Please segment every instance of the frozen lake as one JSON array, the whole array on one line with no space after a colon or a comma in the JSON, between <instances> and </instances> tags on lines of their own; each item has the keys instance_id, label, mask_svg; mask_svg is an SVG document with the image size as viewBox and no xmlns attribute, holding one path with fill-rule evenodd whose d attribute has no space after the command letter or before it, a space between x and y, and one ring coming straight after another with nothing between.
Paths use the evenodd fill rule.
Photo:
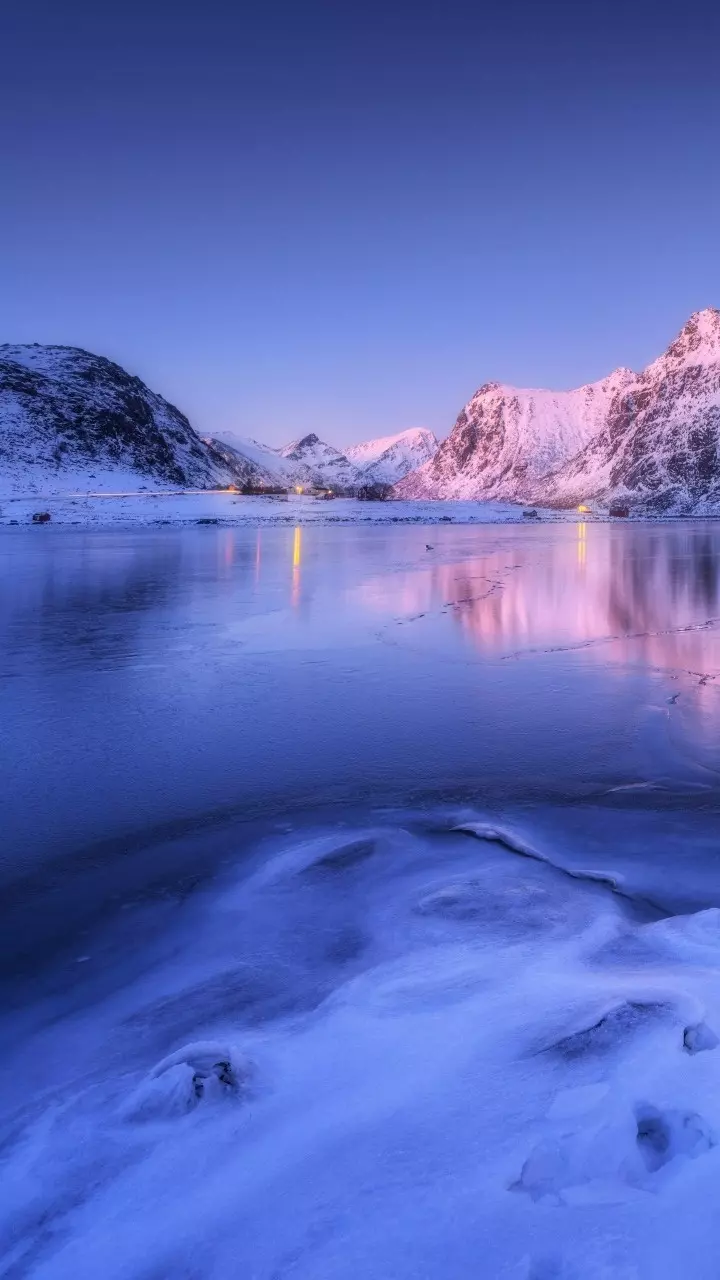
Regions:
<instances>
[{"instance_id":1,"label":"frozen lake","mask_svg":"<svg viewBox=\"0 0 720 1280\"><path fill-rule=\"evenodd\" d=\"M0 1275L82 1280L216 1280L237 1274L260 1280L448 1280L715 1277L720 1234L711 1211L720 1164L720 1100L716 1087L720 1010L720 527L712 522L664 524L581 524L2 530L0 536L2 717L0 950L4 968L1 1175L12 1189L0 1213Z\"/></svg>"}]
</instances>

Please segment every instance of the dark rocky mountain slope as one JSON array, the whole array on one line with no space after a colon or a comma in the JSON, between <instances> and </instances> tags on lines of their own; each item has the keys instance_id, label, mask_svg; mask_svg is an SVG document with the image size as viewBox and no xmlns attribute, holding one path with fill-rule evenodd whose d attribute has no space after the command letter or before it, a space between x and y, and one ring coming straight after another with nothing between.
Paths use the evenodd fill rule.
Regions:
<instances>
[{"instance_id":1,"label":"dark rocky mountain slope","mask_svg":"<svg viewBox=\"0 0 720 1280\"><path fill-rule=\"evenodd\" d=\"M228 472L200 439L181 412L112 361L70 346L0 345L0 486L3 491L37 491L104 490L147 486L205 487L228 481Z\"/></svg>"}]
</instances>

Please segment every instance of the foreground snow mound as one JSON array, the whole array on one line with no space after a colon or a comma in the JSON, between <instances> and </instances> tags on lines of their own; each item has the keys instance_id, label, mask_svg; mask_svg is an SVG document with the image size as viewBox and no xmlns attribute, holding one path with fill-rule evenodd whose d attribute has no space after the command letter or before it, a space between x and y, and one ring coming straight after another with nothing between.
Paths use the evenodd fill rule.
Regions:
<instances>
[{"instance_id":1,"label":"foreground snow mound","mask_svg":"<svg viewBox=\"0 0 720 1280\"><path fill-rule=\"evenodd\" d=\"M189 1044L163 1059L133 1093L123 1108L124 1117L137 1120L167 1118L188 1113L201 1103L207 1103L238 1095L247 1087L252 1069L250 1061L236 1049L221 1042L202 1041Z\"/></svg>"},{"instance_id":2,"label":"foreground snow mound","mask_svg":"<svg viewBox=\"0 0 720 1280\"><path fill-rule=\"evenodd\" d=\"M181 412L115 363L72 346L0 345L0 493L41 492L151 487L207 487L228 480L227 471L202 442Z\"/></svg>"},{"instance_id":3,"label":"foreground snow mound","mask_svg":"<svg viewBox=\"0 0 720 1280\"><path fill-rule=\"evenodd\" d=\"M65 970L2 1014L0 1272L40 1280L145 1280L181 1276L355 1280L391 1276L396 1280L514 1280L616 1280L716 1280L720 1230L714 1209L720 1163L717 1028L720 1024L720 937L717 908L680 916L648 906L678 840L649 823L646 862L622 811L592 809L581 826L531 809L523 813L393 812L362 826L347 821L299 832L270 830L259 847L240 849L237 861L177 901L131 904L87 942L94 959L70 985ZM608 833L608 864L591 881L573 875L599 822ZM694 870L689 829L680 851L684 879ZM634 891L618 895L621 864ZM258 1062L263 1088L254 1088L251 1060Z\"/></svg>"}]
</instances>

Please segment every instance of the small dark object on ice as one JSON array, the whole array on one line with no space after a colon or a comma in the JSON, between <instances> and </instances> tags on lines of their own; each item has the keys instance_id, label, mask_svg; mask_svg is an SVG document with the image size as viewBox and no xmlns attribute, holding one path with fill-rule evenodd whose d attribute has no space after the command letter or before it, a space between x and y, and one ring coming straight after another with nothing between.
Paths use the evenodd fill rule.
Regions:
<instances>
[{"instance_id":1,"label":"small dark object on ice","mask_svg":"<svg viewBox=\"0 0 720 1280\"><path fill-rule=\"evenodd\" d=\"M32 514L32 523L38 524L42 524L50 522L51 516L49 512L37 512Z\"/></svg>"},{"instance_id":2,"label":"small dark object on ice","mask_svg":"<svg viewBox=\"0 0 720 1280\"><path fill-rule=\"evenodd\" d=\"M426 544L426 551L430 551L434 549L433 545L429 544Z\"/></svg>"},{"instance_id":3,"label":"small dark object on ice","mask_svg":"<svg viewBox=\"0 0 720 1280\"><path fill-rule=\"evenodd\" d=\"M523 511L523 517L526 519L532 519L539 520L540 517L536 509L528 509Z\"/></svg>"}]
</instances>

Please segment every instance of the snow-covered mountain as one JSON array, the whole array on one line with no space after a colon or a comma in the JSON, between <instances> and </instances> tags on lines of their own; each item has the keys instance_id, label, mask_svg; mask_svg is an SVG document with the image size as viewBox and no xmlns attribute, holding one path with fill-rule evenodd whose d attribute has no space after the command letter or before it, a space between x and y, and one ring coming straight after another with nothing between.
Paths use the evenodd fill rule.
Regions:
<instances>
[{"instance_id":1,"label":"snow-covered mountain","mask_svg":"<svg viewBox=\"0 0 720 1280\"><path fill-rule=\"evenodd\" d=\"M313 432L283 447L280 451L280 456L298 470L298 476L307 475L313 483L344 488L349 488L360 483L362 478L361 472L349 459L345 454L324 442Z\"/></svg>"},{"instance_id":2,"label":"snow-covered mountain","mask_svg":"<svg viewBox=\"0 0 720 1280\"><path fill-rule=\"evenodd\" d=\"M426 464L397 484L395 493L404 498L504 498L566 507L592 499L603 505L622 500L638 512L710 513L720 511L720 311L710 308L694 314L664 354L639 374L621 368L600 382L568 392L520 390L491 383L481 388L461 413L449 437Z\"/></svg>"},{"instance_id":3,"label":"snow-covered mountain","mask_svg":"<svg viewBox=\"0 0 720 1280\"><path fill-rule=\"evenodd\" d=\"M666 351L639 375L621 367L602 381L567 392L517 389L491 382L483 386L461 412L449 437L439 447L431 431L417 429L355 445L342 452L311 433L278 450L231 434L201 440L181 412L113 362L74 347L30 345L0 346L0 494L135 490L154 487L206 488L231 482L264 486L325 486L349 491L371 481L394 483L396 495L405 498L489 498L562 506L593 500L604 506L620 499L638 512L710 513L720 511L720 310L708 309L694 314Z\"/></svg>"},{"instance_id":4,"label":"snow-covered mountain","mask_svg":"<svg viewBox=\"0 0 720 1280\"><path fill-rule=\"evenodd\" d=\"M693 315L664 354L653 362L613 399L601 431L549 481L543 496L555 504L566 506L590 497L606 502L627 500L636 511L704 514L720 510L720 310L706 309Z\"/></svg>"},{"instance_id":5,"label":"snow-covered mountain","mask_svg":"<svg viewBox=\"0 0 720 1280\"><path fill-rule=\"evenodd\" d=\"M297 483L310 482L305 472L299 479L297 468L280 456L279 452L252 439L238 436L228 431L221 436L204 437L204 442L218 459L228 468L235 483L262 486L276 486L289 487Z\"/></svg>"},{"instance_id":6,"label":"snow-covered mountain","mask_svg":"<svg viewBox=\"0 0 720 1280\"><path fill-rule=\"evenodd\" d=\"M22 492L101 491L161 486L204 487L228 481L227 472L198 437L182 413L119 366L106 359L69 346L0 345L0 493Z\"/></svg>"},{"instance_id":7,"label":"snow-covered mountain","mask_svg":"<svg viewBox=\"0 0 720 1280\"><path fill-rule=\"evenodd\" d=\"M424 428L413 428L391 436L382 437L349 447L346 451L346 456L363 474L365 480L394 484L432 458L438 447L438 441L432 432Z\"/></svg>"},{"instance_id":8,"label":"snow-covered mountain","mask_svg":"<svg viewBox=\"0 0 720 1280\"><path fill-rule=\"evenodd\" d=\"M259 484L275 484L289 487L294 485L328 487L350 489L361 482L361 473L349 460L346 455L311 433L278 449L273 449L254 440L238 436L231 432L222 432L206 441L231 466L235 464L237 480Z\"/></svg>"},{"instance_id":9,"label":"snow-covered mountain","mask_svg":"<svg viewBox=\"0 0 720 1280\"><path fill-rule=\"evenodd\" d=\"M394 483L429 459L439 445L432 432L421 427L351 446L343 452L321 440L314 432L276 450L228 432L206 440L230 466L236 465L239 480L258 484L315 485L351 490L361 484L371 482Z\"/></svg>"},{"instance_id":10,"label":"snow-covered mountain","mask_svg":"<svg viewBox=\"0 0 720 1280\"><path fill-rule=\"evenodd\" d=\"M206 488L229 483L287 487L326 486L349 491L370 479L395 479L428 455L435 438L428 432L408 432L355 447L364 456L358 464L312 432L278 450L228 432L201 440L181 412L115 363L76 347L31 345L0 345L0 494L135 491L152 488Z\"/></svg>"},{"instance_id":11,"label":"snow-covered mountain","mask_svg":"<svg viewBox=\"0 0 720 1280\"><path fill-rule=\"evenodd\" d=\"M396 488L399 495L406 498L500 498L512 500L529 496L539 480L570 459L602 429L612 400L634 377L630 370L620 369L602 381L567 392L515 388L491 382L481 387L461 412L449 437L440 445L431 460L407 476Z\"/></svg>"}]
</instances>

